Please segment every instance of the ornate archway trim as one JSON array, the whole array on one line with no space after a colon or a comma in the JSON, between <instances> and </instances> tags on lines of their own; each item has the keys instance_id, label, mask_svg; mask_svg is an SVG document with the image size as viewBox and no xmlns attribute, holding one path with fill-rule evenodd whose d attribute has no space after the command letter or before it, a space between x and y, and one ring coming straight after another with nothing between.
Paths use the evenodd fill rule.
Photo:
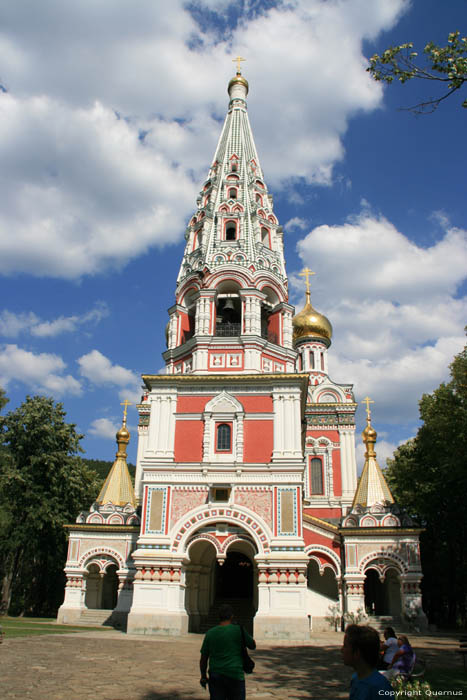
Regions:
<instances>
[{"instance_id":1,"label":"ornate archway trim","mask_svg":"<svg viewBox=\"0 0 467 700\"><path fill-rule=\"evenodd\" d=\"M322 545L312 544L305 547L305 553L309 558L314 553L321 554L327 556L331 561L334 566L334 572L337 576L341 577L341 562L339 557L331 549ZM321 574L321 568L326 566L321 562L320 569Z\"/></svg>"},{"instance_id":2,"label":"ornate archway trim","mask_svg":"<svg viewBox=\"0 0 467 700\"><path fill-rule=\"evenodd\" d=\"M208 533L199 533L194 535L186 542L186 552L188 553L190 548L195 542L203 540L208 542L214 546L217 555L221 554L221 546L219 542L216 537Z\"/></svg>"},{"instance_id":3,"label":"ornate archway trim","mask_svg":"<svg viewBox=\"0 0 467 700\"><path fill-rule=\"evenodd\" d=\"M262 519L244 506L208 506L202 505L178 521L173 529L172 551L176 552L180 550L186 551L186 544L192 534L201 527L218 522L229 523L238 527L242 527L255 543L258 553L269 553L272 534Z\"/></svg>"},{"instance_id":4,"label":"ornate archway trim","mask_svg":"<svg viewBox=\"0 0 467 700\"><path fill-rule=\"evenodd\" d=\"M120 569L125 568L125 563L121 554L114 550L107 547L98 547L86 551L81 557L79 561L79 566L83 568L90 563L92 563L91 559L97 559L99 555L103 555L102 554L110 556L116 559Z\"/></svg>"},{"instance_id":5,"label":"ornate archway trim","mask_svg":"<svg viewBox=\"0 0 467 700\"><path fill-rule=\"evenodd\" d=\"M226 554L229 547L236 542L241 541L246 542L253 546L258 554L258 549L255 543L251 537L245 536L238 534L233 534L226 539L223 543L221 549L222 553Z\"/></svg>"},{"instance_id":6,"label":"ornate archway trim","mask_svg":"<svg viewBox=\"0 0 467 700\"><path fill-rule=\"evenodd\" d=\"M326 569L329 569L334 575L337 579L336 569L335 571L334 565L329 562L323 562L319 557L312 554L312 555L309 556L310 561L312 560L316 562L318 566L320 576L324 575Z\"/></svg>"},{"instance_id":7,"label":"ornate archway trim","mask_svg":"<svg viewBox=\"0 0 467 700\"><path fill-rule=\"evenodd\" d=\"M393 552L375 551L365 556L360 562L359 566L359 570L363 575L367 569L372 568L382 573L383 571L385 573L388 568L397 568L400 574L404 574L408 572L408 567L405 561L400 556Z\"/></svg>"}]
</instances>

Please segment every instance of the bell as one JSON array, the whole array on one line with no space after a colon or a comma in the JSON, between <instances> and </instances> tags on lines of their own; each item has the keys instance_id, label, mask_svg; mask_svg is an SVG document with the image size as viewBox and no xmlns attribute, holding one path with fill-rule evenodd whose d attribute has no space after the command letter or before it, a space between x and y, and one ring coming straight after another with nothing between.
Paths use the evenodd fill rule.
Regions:
<instances>
[{"instance_id":1,"label":"bell","mask_svg":"<svg viewBox=\"0 0 467 700\"><path fill-rule=\"evenodd\" d=\"M228 298L225 303L224 306L224 311L227 310L234 311L234 303L232 298Z\"/></svg>"}]
</instances>

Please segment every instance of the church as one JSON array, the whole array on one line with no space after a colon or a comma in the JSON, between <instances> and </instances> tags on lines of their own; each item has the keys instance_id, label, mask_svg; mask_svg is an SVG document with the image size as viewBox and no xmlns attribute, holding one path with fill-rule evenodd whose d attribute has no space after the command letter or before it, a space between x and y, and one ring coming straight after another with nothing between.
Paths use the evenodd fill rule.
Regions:
<instances>
[{"instance_id":1,"label":"church","mask_svg":"<svg viewBox=\"0 0 467 700\"><path fill-rule=\"evenodd\" d=\"M137 462L134 488L126 464L126 447L131 436L126 426L126 405L115 462L95 503L70 526L65 598L57 616L60 623L112 623L132 633L177 635L203 631L216 622L216 610L222 601L233 605L237 618L252 630L256 639L309 639L311 634L347 619L363 619L400 625L408 618L422 623L419 533L395 502L376 459L376 432L371 424L370 399L366 398L367 424L362 436L366 449L362 474L358 481L355 448L355 400L352 384L338 384L328 375L328 354L331 350L332 328L330 321L312 306L308 268L302 273L306 287L306 305L297 315L290 304L281 225L274 213L273 199L262 171L247 113L248 84L239 66L228 86L229 107L211 166L185 233L186 242L166 331L165 374L143 374L143 395L137 407L139 415Z\"/></svg>"}]
</instances>

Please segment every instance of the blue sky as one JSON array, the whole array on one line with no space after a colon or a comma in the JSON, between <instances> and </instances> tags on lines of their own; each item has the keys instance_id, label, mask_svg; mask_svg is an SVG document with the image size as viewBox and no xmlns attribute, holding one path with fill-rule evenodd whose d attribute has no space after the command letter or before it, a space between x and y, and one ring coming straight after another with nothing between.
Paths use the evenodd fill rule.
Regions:
<instances>
[{"instance_id":1,"label":"blue sky","mask_svg":"<svg viewBox=\"0 0 467 700\"><path fill-rule=\"evenodd\" d=\"M292 303L301 306L304 292L296 274L307 263L314 271L311 301L335 326L329 359L330 375L336 381L353 382L357 399L374 397L373 420L379 434L378 454L382 463L397 445L417 432L419 397L447 378L449 361L463 347L467 305L465 277L467 266L465 164L467 111L460 107L463 97L455 94L432 115L418 117L400 109L436 92L430 85L410 84L383 89L365 73L366 58L390 45L412 40L420 52L428 39L444 44L450 31L466 32L467 9L465 0L338 0L168 2L103 0L76 3L45 0L35 4L20 0L0 8L0 153L0 380L14 409L28 394L43 393L63 402L70 420L86 435L82 443L88 457L112 460L122 398L138 399L141 374L161 371L167 308L173 304L175 281L183 250L183 234L209 167L227 106L226 84L234 72L233 55L245 56L244 72L250 83L249 114L266 180L275 197L275 211L283 227ZM136 411L131 407L128 421L134 432L129 454L134 461L136 449ZM363 426L364 408L359 408L359 428Z\"/></svg>"}]
</instances>

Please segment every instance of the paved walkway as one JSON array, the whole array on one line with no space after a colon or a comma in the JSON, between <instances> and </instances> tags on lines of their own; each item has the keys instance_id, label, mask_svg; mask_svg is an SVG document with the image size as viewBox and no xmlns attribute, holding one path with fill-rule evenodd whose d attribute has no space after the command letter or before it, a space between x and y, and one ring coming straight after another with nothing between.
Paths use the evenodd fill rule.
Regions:
<instances>
[{"instance_id":1,"label":"paved walkway","mask_svg":"<svg viewBox=\"0 0 467 700\"><path fill-rule=\"evenodd\" d=\"M202 636L191 634L177 638L137 636L111 631L6 639L0 647L0 697L39 700L149 700L183 700L208 699L208 693L199 686L198 660ZM342 663L340 653L343 634L330 632L319 634L307 643L289 643L261 644L253 654L256 664L255 672L247 680L247 700L273 698L292 700L301 698L326 699L347 698L350 672ZM459 665L459 660L453 650L457 647L457 639L445 637L411 637L415 649L430 663Z\"/></svg>"}]
</instances>

